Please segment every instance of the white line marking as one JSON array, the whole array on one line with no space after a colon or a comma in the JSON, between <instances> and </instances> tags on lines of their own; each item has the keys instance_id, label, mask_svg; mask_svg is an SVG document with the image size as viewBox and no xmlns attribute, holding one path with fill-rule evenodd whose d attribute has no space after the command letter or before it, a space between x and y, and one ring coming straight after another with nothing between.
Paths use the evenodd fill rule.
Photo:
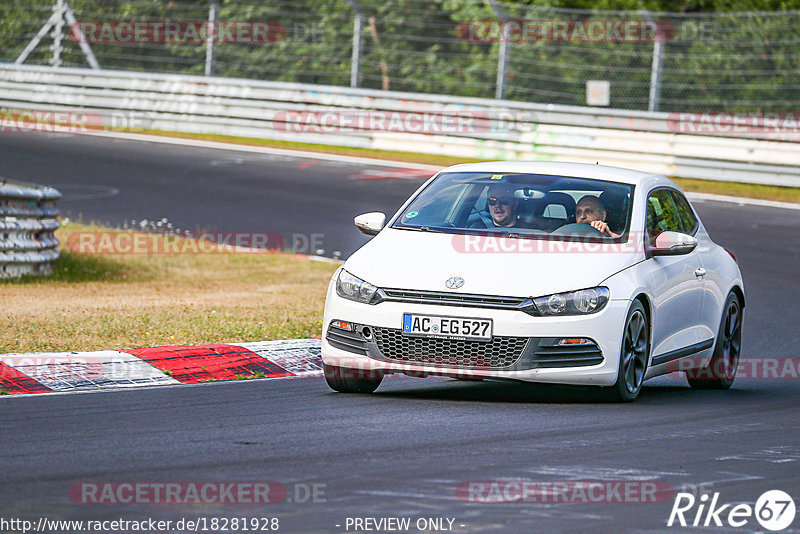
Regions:
<instances>
[{"instance_id":1,"label":"white line marking","mask_svg":"<svg viewBox=\"0 0 800 534\"><path fill-rule=\"evenodd\" d=\"M695 192L686 192L687 197L694 201L712 201L734 203L741 205L749 205L776 208L785 209L800 210L800 204L767 200L738 197Z\"/></svg>"},{"instance_id":2,"label":"white line marking","mask_svg":"<svg viewBox=\"0 0 800 534\"><path fill-rule=\"evenodd\" d=\"M443 166L428 165L380 159L295 150L235 144L229 143L151 135L117 132L96 132L80 133L86 135L119 139L186 146L223 150L287 156L294 158L305 158L350 163L362 165L374 165L388 167L395 167L421 169L436 171L440 170Z\"/></svg>"},{"instance_id":3,"label":"white line marking","mask_svg":"<svg viewBox=\"0 0 800 534\"><path fill-rule=\"evenodd\" d=\"M233 144L229 143L130 133L97 131L80 134L119 139L223 150L287 156L294 158L304 158L367 165L413 169L423 169L435 172L444 168L443 166L351 156L296 150ZM800 210L800 204L704 193L687 192L687 196L693 200L700 201L704 200L785 209Z\"/></svg>"},{"instance_id":4,"label":"white line marking","mask_svg":"<svg viewBox=\"0 0 800 534\"><path fill-rule=\"evenodd\" d=\"M594 467L578 465L572 466L545 466L526 470L527 472L545 475L562 477L567 480L580 480L584 479L601 480L631 480L635 481L646 480L656 480L668 476L685 476L686 472L666 471L649 471L629 469Z\"/></svg>"}]
</instances>

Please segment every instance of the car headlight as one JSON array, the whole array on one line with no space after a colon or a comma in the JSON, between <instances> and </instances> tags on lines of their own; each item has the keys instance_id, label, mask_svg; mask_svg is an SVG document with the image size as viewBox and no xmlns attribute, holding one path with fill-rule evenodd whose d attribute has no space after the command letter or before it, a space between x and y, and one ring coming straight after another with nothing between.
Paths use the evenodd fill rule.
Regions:
<instances>
[{"instance_id":1,"label":"car headlight","mask_svg":"<svg viewBox=\"0 0 800 534\"><path fill-rule=\"evenodd\" d=\"M609 290L605 287L595 287L571 292L549 295L533 299L535 305L537 309L542 316L562 316L591 314L599 311L605 306L609 299Z\"/></svg>"},{"instance_id":2,"label":"car headlight","mask_svg":"<svg viewBox=\"0 0 800 534\"><path fill-rule=\"evenodd\" d=\"M377 291L377 287L351 274L342 268L336 282L336 289L337 293L340 297L362 303L369 303Z\"/></svg>"}]
</instances>

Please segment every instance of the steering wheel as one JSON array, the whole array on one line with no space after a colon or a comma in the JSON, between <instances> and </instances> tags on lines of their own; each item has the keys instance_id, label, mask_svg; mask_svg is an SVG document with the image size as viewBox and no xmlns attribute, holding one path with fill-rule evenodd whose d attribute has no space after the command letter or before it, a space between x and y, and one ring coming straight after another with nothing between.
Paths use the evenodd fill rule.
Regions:
<instances>
[{"instance_id":1,"label":"steering wheel","mask_svg":"<svg viewBox=\"0 0 800 534\"><path fill-rule=\"evenodd\" d=\"M589 224L583 223L569 223L553 231L551 235L579 236L594 237L602 237L606 235Z\"/></svg>"},{"instance_id":2,"label":"steering wheel","mask_svg":"<svg viewBox=\"0 0 800 534\"><path fill-rule=\"evenodd\" d=\"M477 226L474 222L469 228L486 229L492 229L496 227L491 223L490 215L483 216L483 213L473 206L470 215L475 214L479 215L480 226Z\"/></svg>"}]
</instances>

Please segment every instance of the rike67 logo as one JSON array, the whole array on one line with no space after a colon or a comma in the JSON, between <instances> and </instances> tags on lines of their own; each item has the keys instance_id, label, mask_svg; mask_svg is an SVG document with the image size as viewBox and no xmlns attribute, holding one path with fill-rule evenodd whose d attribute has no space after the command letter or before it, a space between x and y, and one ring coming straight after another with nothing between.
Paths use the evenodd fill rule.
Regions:
<instances>
[{"instance_id":1,"label":"rike67 logo","mask_svg":"<svg viewBox=\"0 0 800 534\"><path fill-rule=\"evenodd\" d=\"M771 531L779 531L787 528L794 522L796 510L794 501L787 493L780 490L769 490L762 494L756 501L754 506L744 503L732 504L734 503L719 504L719 491L710 496L706 493L697 498L694 494L681 492L676 495L668 522L668 526L679 525L683 527L689 526L698 527L729 527L738 528L743 527L758 528L749 523L754 519L764 529Z\"/></svg>"}]
</instances>

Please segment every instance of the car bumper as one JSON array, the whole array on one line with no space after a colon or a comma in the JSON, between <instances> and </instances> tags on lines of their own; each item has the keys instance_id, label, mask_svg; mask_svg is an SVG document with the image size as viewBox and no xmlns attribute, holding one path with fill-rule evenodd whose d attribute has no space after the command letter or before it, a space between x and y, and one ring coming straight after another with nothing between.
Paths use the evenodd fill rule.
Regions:
<instances>
[{"instance_id":1,"label":"car bumper","mask_svg":"<svg viewBox=\"0 0 800 534\"><path fill-rule=\"evenodd\" d=\"M534 382L582 385L610 386L616 382L619 363L621 336L630 300L611 300L599 313L583 316L561 317L534 317L520 311L394 302L383 302L375 305L361 304L338 297L332 283L327 296L323 322L322 359L326 364L345 368L386 373L400 373L420 377L434 375L468 379L490 378ZM487 359L479 360L460 359L460 363L436 361L436 354L426 354L420 359L401 360L395 357L401 350L388 350L387 347L398 347L409 339L399 334L406 313L475 318L488 318L493 320L493 339L518 339L519 358L513 359L513 365L490 365ZM584 338L594 343L578 351L590 358L575 358L575 351L568 347L555 346L562 338ZM334 320L352 323L358 330L367 325L371 340L356 332L348 333L330 326ZM469 352L482 342L465 342L456 348L448 346L451 354L458 351ZM416 354L420 354L420 347L443 345L421 342L414 345ZM498 345L501 352L510 345Z\"/></svg>"}]
</instances>

